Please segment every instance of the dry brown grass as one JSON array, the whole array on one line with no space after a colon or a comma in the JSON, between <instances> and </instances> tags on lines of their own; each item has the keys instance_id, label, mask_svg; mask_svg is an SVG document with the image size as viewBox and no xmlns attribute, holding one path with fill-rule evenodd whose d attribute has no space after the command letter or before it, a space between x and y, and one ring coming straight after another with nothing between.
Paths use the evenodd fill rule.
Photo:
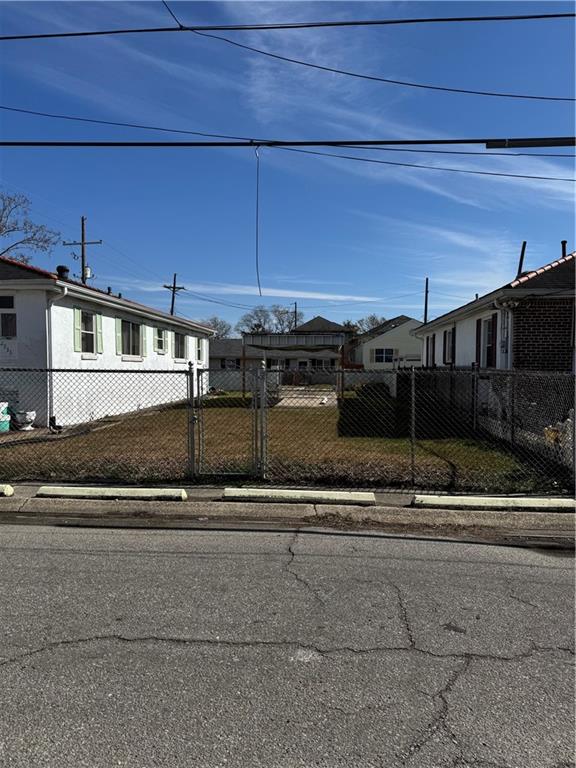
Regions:
<instances>
[{"instance_id":1,"label":"dry brown grass","mask_svg":"<svg viewBox=\"0 0 576 768\"><path fill-rule=\"evenodd\" d=\"M128 415L90 425L85 433L70 437L65 434L38 441L33 432L29 440L8 445L0 439L0 477L4 480L44 480L73 482L95 480L126 482L145 481L180 481L189 477L187 450L187 411L182 407ZM337 430L338 412L336 408L275 408L268 410L268 477L276 483L318 483L335 486L407 486L411 484L411 453L408 439L340 437ZM540 480L513 456L481 443L458 439L418 441L415 453L415 482L420 487L469 490L523 491L536 487ZM252 470L252 410L248 408L207 408L203 414L204 433L202 467L205 474L248 473Z\"/></svg>"}]
</instances>

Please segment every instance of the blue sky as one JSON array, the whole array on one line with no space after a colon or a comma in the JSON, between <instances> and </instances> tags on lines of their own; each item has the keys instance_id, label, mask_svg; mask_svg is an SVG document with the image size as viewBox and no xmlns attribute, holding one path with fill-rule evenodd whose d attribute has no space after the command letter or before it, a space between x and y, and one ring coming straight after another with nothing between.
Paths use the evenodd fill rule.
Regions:
<instances>
[{"instance_id":1,"label":"blue sky","mask_svg":"<svg viewBox=\"0 0 576 768\"><path fill-rule=\"evenodd\" d=\"M252 149L9 149L2 154L0 176L3 188L28 193L36 219L60 230L65 239L78 239L80 215L88 216L88 237L105 241L89 251L96 287L112 286L126 296L166 309L170 295L160 287L176 272L186 288L223 301L246 305L297 302L308 317L319 313L339 321L373 312L389 317L403 312L421 319L424 275L431 278L431 317L513 278L522 239L528 241L526 266L537 266L558 257L562 238L574 249L573 185L560 182L485 177L354 162L271 149L261 149L260 251L263 300L258 297L255 275L254 220L255 158ZM574 135L574 108L569 102L537 102L441 93L358 80L276 61L189 33L2 44L1 103L13 107L219 133L270 138L395 138ZM227 33L242 42L295 58L380 76L451 87L564 96L574 96L574 24L569 20ZM210 2L173 2L172 7L185 24L553 12L573 11L573 4L552 2ZM160 2L7 2L1 4L0 29L4 34L172 24ZM575 161L565 158L438 155L357 150L358 156L507 173L573 177ZM170 137L156 132L68 122L1 112L1 134L8 139L150 139ZM178 296L179 313L202 319L214 313L234 322L243 310L202 301L186 291ZM70 249L59 245L50 256L34 259L42 267L71 262Z\"/></svg>"}]
</instances>

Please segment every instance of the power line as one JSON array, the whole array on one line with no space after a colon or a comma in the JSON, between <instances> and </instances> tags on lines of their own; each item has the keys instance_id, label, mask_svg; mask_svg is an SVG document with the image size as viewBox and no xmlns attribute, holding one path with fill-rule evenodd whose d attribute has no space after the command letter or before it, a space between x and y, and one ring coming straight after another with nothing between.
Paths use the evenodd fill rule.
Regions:
<instances>
[{"instance_id":1,"label":"power line","mask_svg":"<svg viewBox=\"0 0 576 768\"><path fill-rule=\"evenodd\" d=\"M184 134L217 138L248 141L253 140L249 137L239 136L224 134L195 131L183 129L169 128L136 123L113 121L54 113L50 113L41 111L12 107L5 105L0 105L0 110L26 114L49 118L98 124L158 131L163 132Z\"/></svg>"},{"instance_id":2,"label":"power line","mask_svg":"<svg viewBox=\"0 0 576 768\"><path fill-rule=\"evenodd\" d=\"M162 141L100 141L96 140L64 141L31 140L23 141L0 141L0 147L38 147L51 148L80 147L91 148L114 147L131 148L142 147L185 148L200 147L206 148L223 147L304 147L308 146L329 147L348 147L355 145L368 147L389 146L444 145L482 144L489 148L550 147L576 146L576 137L495 138L435 139L397 139L391 140L383 139L357 140L353 139L341 140L286 140L256 139L232 141L182 141L178 142Z\"/></svg>"},{"instance_id":3,"label":"power line","mask_svg":"<svg viewBox=\"0 0 576 768\"><path fill-rule=\"evenodd\" d=\"M406 163L373 159L325 152L320 152L289 147L277 147L285 150L318 156L331 157L369 163L381 164L392 166L408 167L441 171L446 172L452 172L477 175L501 177L507 177L523 179L544 180L570 182L575 183L576 179L572 178L542 176L496 172L482 171L478 171L440 166L432 166L420 164Z\"/></svg>"},{"instance_id":4,"label":"power line","mask_svg":"<svg viewBox=\"0 0 576 768\"><path fill-rule=\"evenodd\" d=\"M467 89L432 85L387 78L350 71L318 64L286 56L244 44L223 36L190 30L201 36L218 40L238 48L278 60L322 71L370 81L385 83L391 85L452 93L491 97L562 102L575 102L576 98L551 96L532 95Z\"/></svg>"},{"instance_id":5,"label":"power line","mask_svg":"<svg viewBox=\"0 0 576 768\"><path fill-rule=\"evenodd\" d=\"M390 19L325 21L269 24L204 25L181 25L174 27L127 28L107 30L1 35L0 41L32 40L105 36L131 34L168 33L186 31L269 31L296 30L320 28L385 26L394 25L492 22L559 19L575 18L575 13L547 13L545 14L529 14L507 15L451 17Z\"/></svg>"},{"instance_id":6,"label":"power line","mask_svg":"<svg viewBox=\"0 0 576 768\"><path fill-rule=\"evenodd\" d=\"M252 137L195 131L177 128L170 128L152 125L98 119L66 114L44 112L0 104L0 110L48 118L114 126L119 127L125 127L171 133L177 133L252 142L262 141ZM480 156L495 155L503 156L554 157L575 158L575 154L547 153L499 152L486 151L482 152L477 152L446 150L392 148L388 147L370 147L379 151L402 152L431 153ZM360 145L349 143L341 146L357 149L365 148Z\"/></svg>"}]
</instances>

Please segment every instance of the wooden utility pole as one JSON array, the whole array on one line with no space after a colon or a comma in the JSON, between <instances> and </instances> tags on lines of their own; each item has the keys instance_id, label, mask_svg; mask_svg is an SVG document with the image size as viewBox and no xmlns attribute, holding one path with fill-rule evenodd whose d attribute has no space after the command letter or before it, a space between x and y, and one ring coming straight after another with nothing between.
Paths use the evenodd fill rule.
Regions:
<instances>
[{"instance_id":1,"label":"wooden utility pole","mask_svg":"<svg viewBox=\"0 0 576 768\"><path fill-rule=\"evenodd\" d=\"M80 277L82 284L86 284L89 277L87 273L86 254L86 245L93 245L102 244L102 240L94 241L86 241L86 216L81 216L81 240L70 242L63 241L63 245L70 246L81 246L81 273Z\"/></svg>"},{"instance_id":2,"label":"wooden utility pole","mask_svg":"<svg viewBox=\"0 0 576 768\"><path fill-rule=\"evenodd\" d=\"M424 324L426 324L428 320L428 308L429 286L429 279L427 276L425 279L425 289L424 312Z\"/></svg>"},{"instance_id":3,"label":"wooden utility pole","mask_svg":"<svg viewBox=\"0 0 576 768\"><path fill-rule=\"evenodd\" d=\"M171 303L170 314L174 316L175 302L175 298L178 291L185 290L185 286L179 286L176 284L177 280L177 275L175 272L173 276L173 281L172 285L164 285L163 288L170 290L172 295L171 298Z\"/></svg>"},{"instance_id":4,"label":"wooden utility pole","mask_svg":"<svg viewBox=\"0 0 576 768\"><path fill-rule=\"evenodd\" d=\"M298 318L297 303L295 300L294 305L294 328L295 330L298 324Z\"/></svg>"}]
</instances>

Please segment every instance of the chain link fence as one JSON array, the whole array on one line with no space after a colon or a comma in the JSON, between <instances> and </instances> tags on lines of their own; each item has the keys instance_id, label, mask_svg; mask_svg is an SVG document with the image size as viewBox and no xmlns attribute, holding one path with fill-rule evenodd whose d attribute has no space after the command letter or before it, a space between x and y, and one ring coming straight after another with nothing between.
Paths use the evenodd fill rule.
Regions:
<instances>
[{"instance_id":1,"label":"chain link fence","mask_svg":"<svg viewBox=\"0 0 576 768\"><path fill-rule=\"evenodd\" d=\"M320 370L289 383L281 371L257 369L188 371L38 370L0 369L0 480L151 482L224 480L228 475L281 485L322 485L336 487L413 488L454 491L558 493L574 491L574 378L571 374L472 370L417 370L379 371ZM33 413L33 429L21 429Z\"/></svg>"},{"instance_id":2,"label":"chain link fence","mask_svg":"<svg viewBox=\"0 0 576 768\"><path fill-rule=\"evenodd\" d=\"M186 371L50 370L0 369L0 405L9 419L0 422L6 431L0 431L0 480L38 480L72 482L103 481L123 482L156 481L184 479L190 475L189 439L193 414L193 377Z\"/></svg>"}]
</instances>

